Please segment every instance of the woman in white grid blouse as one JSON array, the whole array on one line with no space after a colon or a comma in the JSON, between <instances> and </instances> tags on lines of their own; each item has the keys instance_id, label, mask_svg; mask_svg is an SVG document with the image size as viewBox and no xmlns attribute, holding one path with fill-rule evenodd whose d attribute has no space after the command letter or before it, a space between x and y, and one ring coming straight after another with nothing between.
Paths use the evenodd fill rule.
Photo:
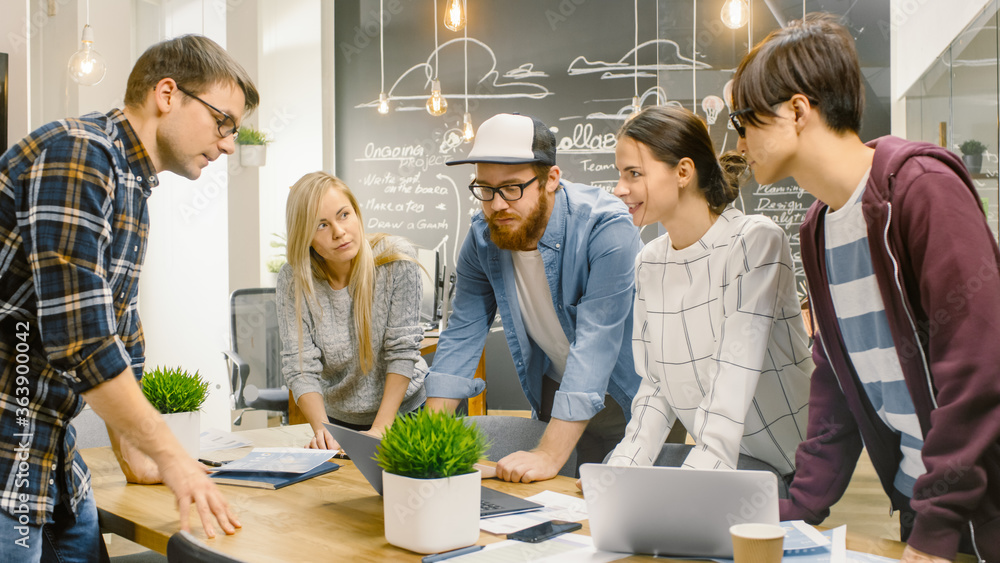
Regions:
<instances>
[{"instance_id":1,"label":"woman in white grid blouse","mask_svg":"<svg viewBox=\"0 0 1000 563\"><path fill-rule=\"evenodd\" d=\"M632 417L623 440L611 454L610 465L653 465L658 463L694 468L736 468L742 454L767 463L780 476L794 473L794 452L806 433L809 378L813 366L797 297L788 236L767 217L746 215L729 205L736 198L747 164L740 155L726 155L718 160L704 121L686 109L659 106L646 108L624 125L618 134L616 165L621 177L614 192L627 204L636 226L660 222L668 233L647 244L637 258L633 345L636 368L643 381L632 403ZM678 418L697 443L693 448L664 444L665 437Z\"/></svg>"}]
</instances>

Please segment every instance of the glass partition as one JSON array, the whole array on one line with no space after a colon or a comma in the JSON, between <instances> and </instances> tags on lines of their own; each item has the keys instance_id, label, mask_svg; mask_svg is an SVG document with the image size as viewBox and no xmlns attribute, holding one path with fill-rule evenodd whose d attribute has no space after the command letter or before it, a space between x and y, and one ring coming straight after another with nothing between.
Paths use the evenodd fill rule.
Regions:
<instances>
[{"instance_id":1,"label":"glass partition","mask_svg":"<svg viewBox=\"0 0 1000 563\"><path fill-rule=\"evenodd\" d=\"M998 174L998 154L1000 150L1000 138L998 96L1000 89L1000 76L998 72L998 54L1000 50L1000 38L997 31L999 1L989 2L980 15L956 37L939 59L906 94L907 135L909 139L927 141L949 148L957 154L970 153L962 158L969 169L987 214L988 222L995 236L1000 232Z\"/></svg>"}]
</instances>

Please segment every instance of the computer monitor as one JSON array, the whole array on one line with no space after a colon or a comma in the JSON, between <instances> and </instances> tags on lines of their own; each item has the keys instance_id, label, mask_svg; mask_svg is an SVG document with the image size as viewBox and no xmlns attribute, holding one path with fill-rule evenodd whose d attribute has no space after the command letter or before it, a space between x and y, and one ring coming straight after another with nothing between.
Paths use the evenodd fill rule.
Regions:
<instances>
[{"instance_id":1,"label":"computer monitor","mask_svg":"<svg viewBox=\"0 0 1000 563\"><path fill-rule=\"evenodd\" d=\"M439 251L417 249L417 258L430 280L424 279L420 310L420 320L426 330L437 330L443 312L442 307L444 291L445 268Z\"/></svg>"}]
</instances>

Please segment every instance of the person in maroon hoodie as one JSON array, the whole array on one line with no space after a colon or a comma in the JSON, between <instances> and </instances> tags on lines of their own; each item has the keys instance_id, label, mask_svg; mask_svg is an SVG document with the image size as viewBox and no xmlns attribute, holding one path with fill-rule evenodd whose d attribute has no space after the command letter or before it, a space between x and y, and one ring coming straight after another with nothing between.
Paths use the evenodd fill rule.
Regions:
<instances>
[{"instance_id":1,"label":"person in maroon hoodie","mask_svg":"<svg viewBox=\"0 0 1000 563\"><path fill-rule=\"evenodd\" d=\"M816 199L801 227L801 250L816 331L807 438L795 453L797 470L788 499L781 501L781 519L802 519L818 525L847 488L860 453L865 446L894 510L899 510L905 562L954 560L957 551L970 552L991 563L1000 559L1000 269L1000 255L967 170L955 154L934 145L887 136L865 144L858 137L864 101L861 74L852 37L830 16L812 16L770 34L743 59L734 77L731 119L740 136L739 145L759 183L766 184L791 176Z\"/></svg>"}]
</instances>

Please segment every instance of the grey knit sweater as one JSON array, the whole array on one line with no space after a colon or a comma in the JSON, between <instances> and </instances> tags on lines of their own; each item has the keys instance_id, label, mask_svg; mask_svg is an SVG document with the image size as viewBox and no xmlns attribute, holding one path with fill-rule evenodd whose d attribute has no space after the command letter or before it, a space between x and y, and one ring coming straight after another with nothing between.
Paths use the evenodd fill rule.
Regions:
<instances>
[{"instance_id":1,"label":"grey knit sweater","mask_svg":"<svg viewBox=\"0 0 1000 563\"><path fill-rule=\"evenodd\" d=\"M376 268L375 290L371 315L371 340L376 363L367 374L361 371L353 314L353 304L349 289L335 290L324 280L314 279L314 286L321 309L303 307L303 339L301 348L295 324L295 302L291 267L286 264L279 273L276 294L277 311L282 342L282 372L296 400L304 393L318 392L324 397L327 415L347 423L363 425L373 423L381 402L387 373L396 373L411 379L400 412L409 412L420 406L425 400L423 384L428 368L418 349L424 333L418 324L422 282L419 266L414 262L399 260ZM373 249L375 256L388 244L411 256L416 255L412 246L401 237L389 237Z\"/></svg>"}]
</instances>

